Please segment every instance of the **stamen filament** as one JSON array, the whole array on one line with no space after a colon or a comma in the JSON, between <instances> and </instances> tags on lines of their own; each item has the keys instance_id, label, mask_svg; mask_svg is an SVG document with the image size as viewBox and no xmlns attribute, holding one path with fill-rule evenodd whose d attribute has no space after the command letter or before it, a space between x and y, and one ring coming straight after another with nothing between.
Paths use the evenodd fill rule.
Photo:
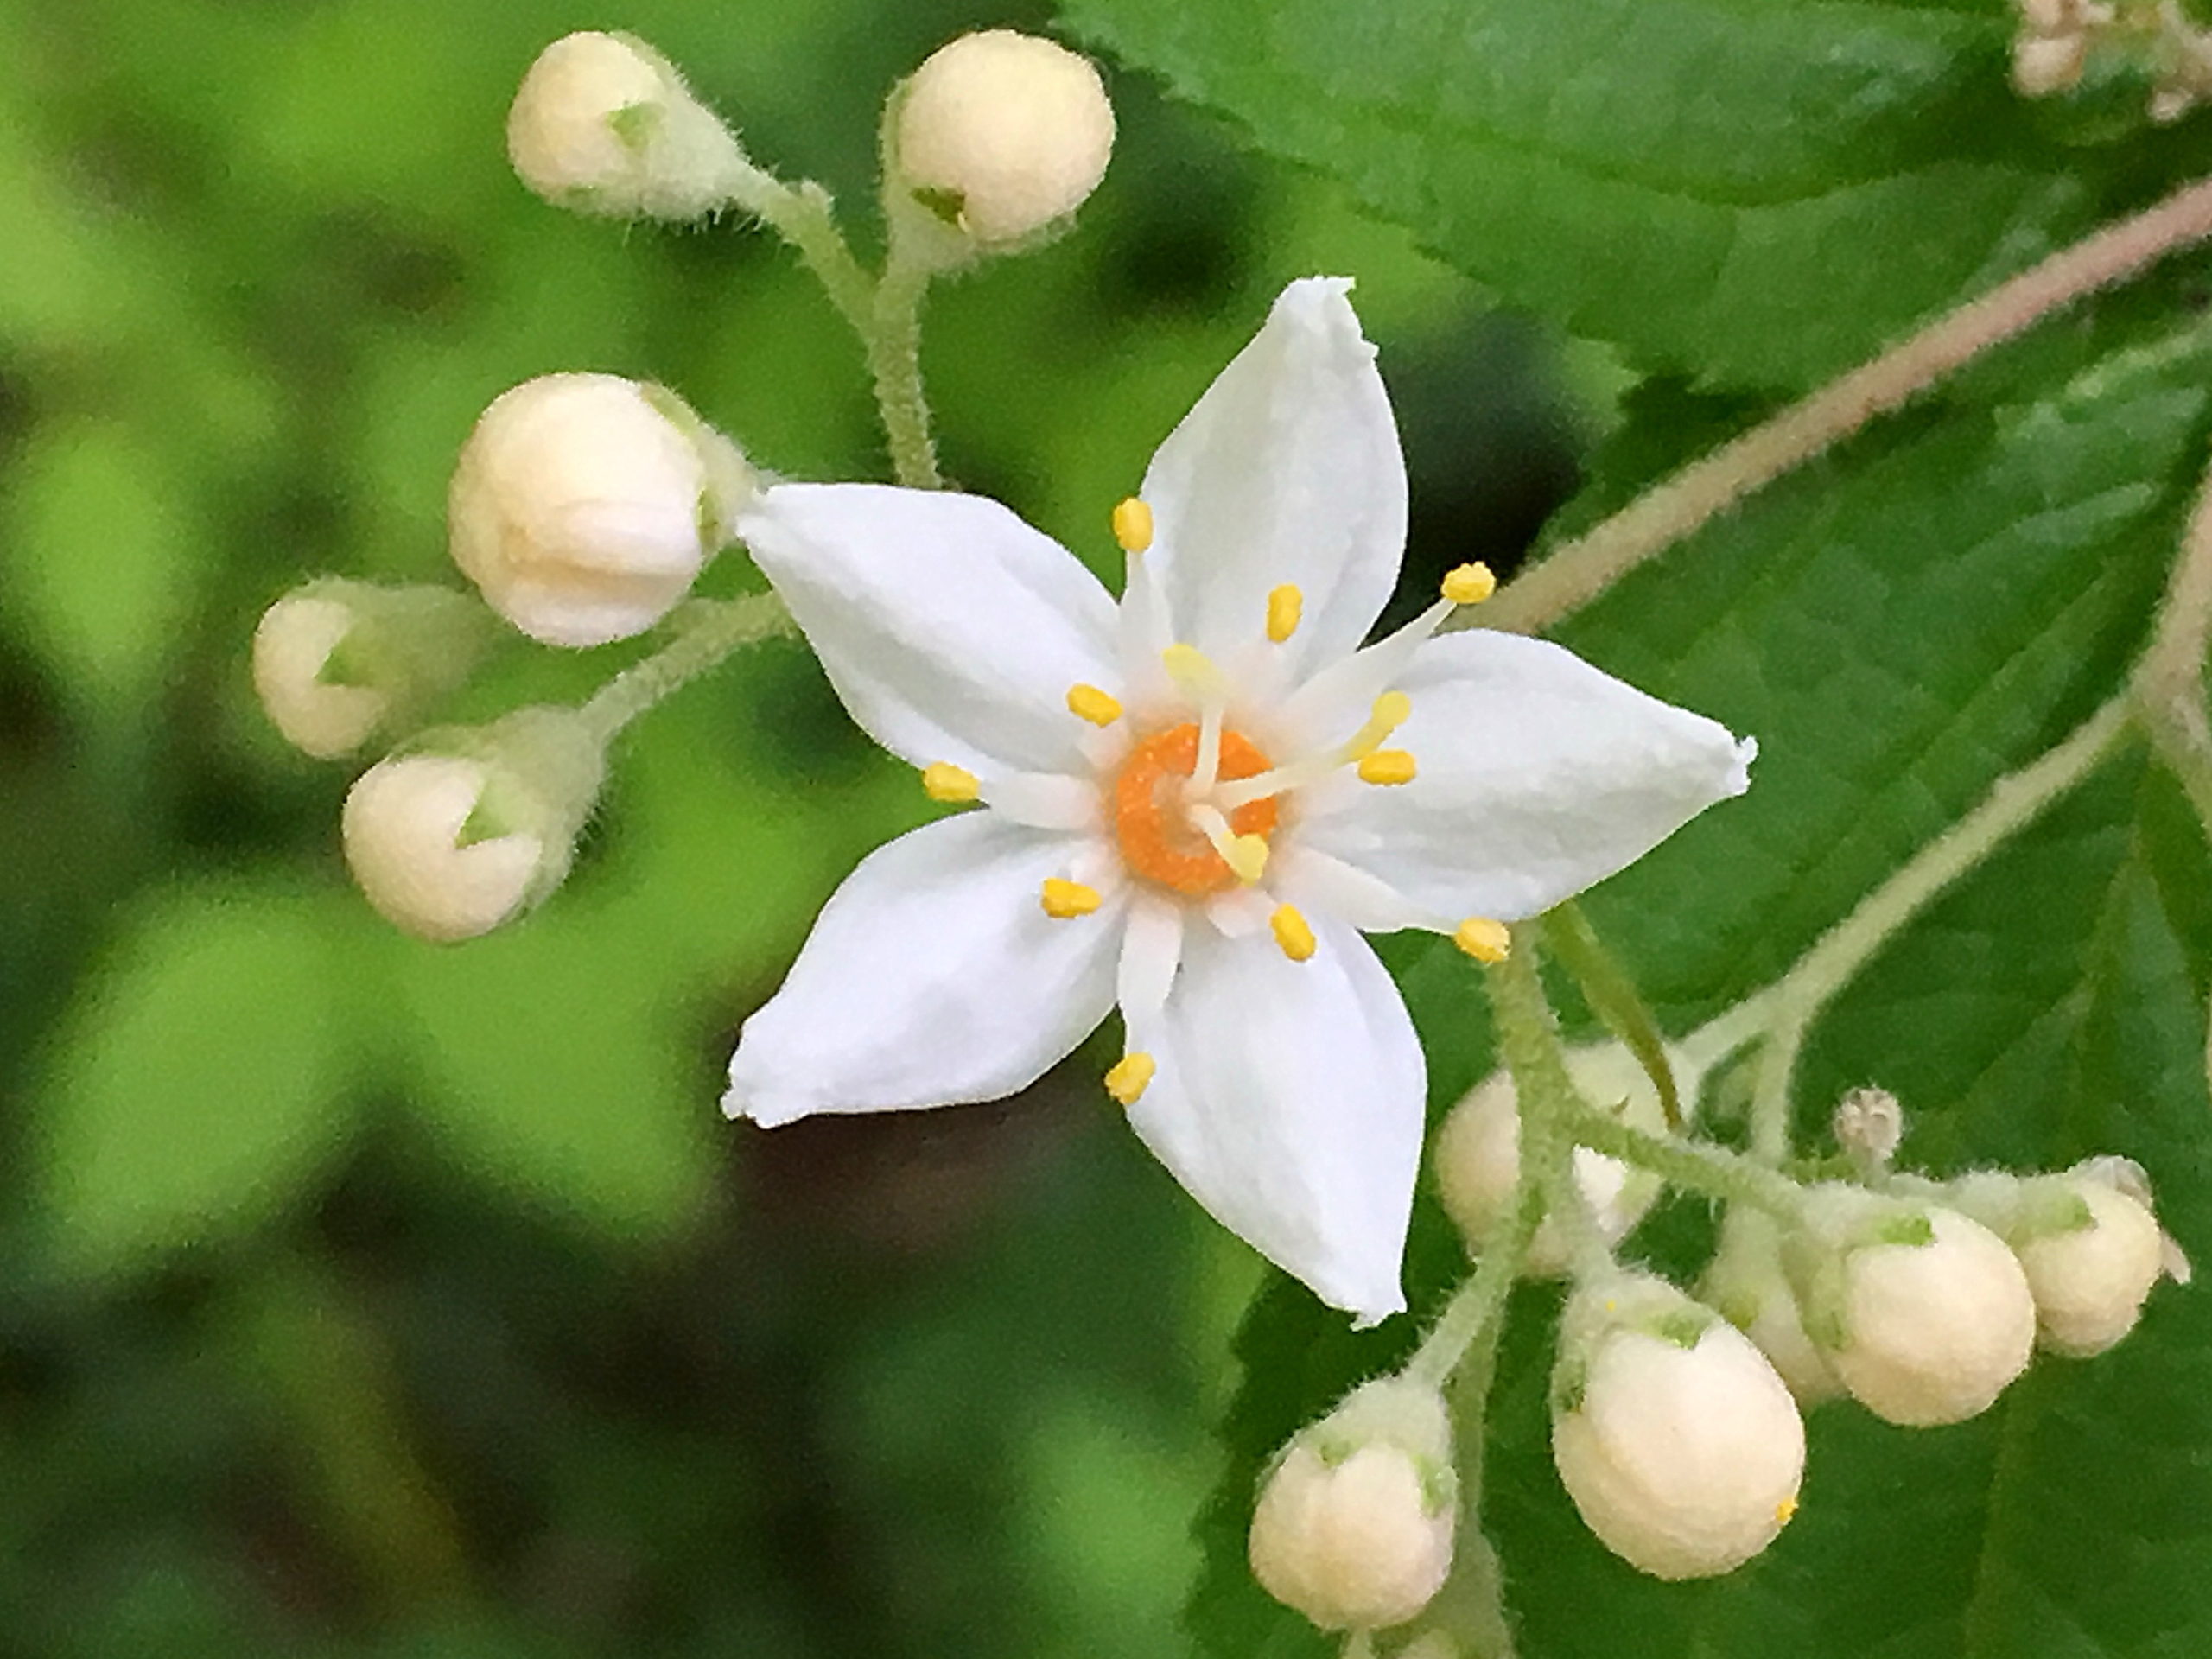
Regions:
<instances>
[{"instance_id":1,"label":"stamen filament","mask_svg":"<svg viewBox=\"0 0 2212 1659\"><path fill-rule=\"evenodd\" d=\"M1189 808L1190 821L1205 837L1236 876L1245 886L1255 885L1264 874L1268 855L1268 843L1262 835L1236 835L1220 808L1203 802Z\"/></svg>"},{"instance_id":2,"label":"stamen filament","mask_svg":"<svg viewBox=\"0 0 2212 1659\"><path fill-rule=\"evenodd\" d=\"M1344 746L1211 789L1209 798L1225 810L1231 811L1256 800L1317 783L1344 765L1365 762L1410 715L1410 699L1402 691L1391 690L1376 698L1369 721ZM1402 779L1369 779L1363 768L1360 775L1370 782L1410 780L1410 770Z\"/></svg>"}]
</instances>

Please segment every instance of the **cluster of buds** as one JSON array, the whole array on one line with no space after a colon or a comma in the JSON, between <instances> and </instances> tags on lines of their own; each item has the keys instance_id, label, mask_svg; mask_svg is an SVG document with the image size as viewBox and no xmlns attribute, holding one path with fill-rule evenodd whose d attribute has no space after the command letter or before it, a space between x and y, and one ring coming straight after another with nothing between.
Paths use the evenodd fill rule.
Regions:
<instances>
[{"instance_id":1,"label":"cluster of buds","mask_svg":"<svg viewBox=\"0 0 2212 1659\"><path fill-rule=\"evenodd\" d=\"M2054 1174L1975 1172L1943 1183L1892 1169L1905 1130L1903 1109L1886 1091L1865 1088L1846 1094L1831 1119L1839 1157L1855 1179L1797 1186L1770 1173L1764 1203L1732 1202L1694 1297L1653 1274L1571 1253L1564 1236L1539 1229L1520 1263L1524 1274L1575 1276L1560 1318L1551 1389L1551 1450L1559 1479L1585 1523L1607 1548L1641 1572L1671 1581L1732 1572L1772 1544L1796 1511L1806 1457L1804 1410L1845 1395L1889 1422L1913 1427L1958 1422L1986 1409L2041 1350L2076 1359L2101 1353L2129 1333L2161 1275L2186 1281L2189 1265L2157 1222L2145 1172L2125 1158L2097 1157ZM1379 1630L1416 1618L1453 1572L1442 1407L1414 1410L1425 1392L1403 1377L1367 1385L1281 1451L1260 1491L1250 1557L1262 1586L1325 1630ZM1440 1194L1473 1253L1499 1247L1522 1188L1518 1102L1502 1072L1475 1086L1449 1113L1433 1143ZM1621 1043L1567 1050L1567 1076L1585 1099L1646 1134L1662 1130L1658 1090ZM1570 1169L1590 1226L1607 1247L1626 1236L1660 1189L1657 1176L1583 1148ZM1686 1099L1695 1100L1701 1067L1669 1052Z\"/></svg>"},{"instance_id":2,"label":"cluster of buds","mask_svg":"<svg viewBox=\"0 0 2212 1659\"><path fill-rule=\"evenodd\" d=\"M449 555L475 593L319 578L276 601L263 616L253 643L253 684L269 719L293 746L321 760L352 755L375 741L391 751L356 780L341 813L345 855L358 883L380 913L416 937L445 943L479 936L519 916L561 884L600 792L616 720L594 718L594 709L524 708L485 726L421 728L505 636L568 649L599 646L647 633L683 601L765 483L740 449L667 388L604 373L562 372L527 380L490 403L461 447L448 494ZM929 238L926 269L1012 247L1063 225L1100 181L1115 136L1112 111L1091 64L1050 41L999 29L951 41L894 92L887 127L886 200L895 221ZM589 214L688 222L733 207L754 213L809 249L837 237L818 187L786 188L753 164L732 132L652 46L627 35L585 30L548 46L524 74L507 118L507 153L523 184L552 203Z\"/></svg>"}]
</instances>

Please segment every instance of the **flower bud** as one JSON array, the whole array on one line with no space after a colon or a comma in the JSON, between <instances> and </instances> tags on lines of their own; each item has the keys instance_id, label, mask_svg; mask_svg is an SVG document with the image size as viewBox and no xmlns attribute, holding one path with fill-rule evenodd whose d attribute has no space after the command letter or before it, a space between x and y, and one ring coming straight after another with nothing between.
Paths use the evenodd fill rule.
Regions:
<instances>
[{"instance_id":1,"label":"flower bud","mask_svg":"<svg viewBox=\"0 0 2212 1659\"><path fill-rule=\"evenodd\" d=\"M1643 1573L1670 1580L1726 1573L1765 1549L1796 1511L1804 1460L1802 1423L1791 1393L1759 1351L1734 1326L1649 1274L1624 1274L1592 1281L1577 1291L1562 1317L1560 1370L1554 1382L1552 1445L1555 1467L1585 1522L1609 1549Z\"/></svg>"},{"instance_id":2,"label":"flower bud","mask_svg":"<svg viewBox=\"0 0 2212 1659\"><path fill-rule=\"evenodd\" d=\"M2080 82L2088 61L2088 37L2080 32L2052 35L2023 35L2012 43L2012 77L2014 88L2024 98L2032 99L2052 96L2069 91Z\"/></svg>"},{"instance_id":3,"label":"flower bud","mask_svg":"<svg viewBox=\"0 0 2212 1659\"><path fill-rule=\"evenodd\" d=\"M725 204L732 168L745 166L741 150L726 126L693 97L672 66L642 41L626 35L587 31L569 35L546 48L525 74L507 118L507 149L513 168L530 190L558 207L612 216L691 219Z\"/></svg>"},{"instance_id":4,"label":"flower bud","mask_svg":"<svg viewBox=\"0 0 2212 1659\"><path fill-rule=\"evenodd\" d=\"M1374 1630L1402 1624L1419 1614L1442 1586L1452 1567L1458 1494L1446 1409L1435 1390L1394 1377L1364 1385L1286 1447L1263 1481L1251 1525L1248 1553L1255 1577L1270 1594L1327 1630Z\"/></svg>"},{"instance_id":5,"label":"flower bud","mask_svg":"<svg viewBox=\"0 0 2212 1659\"><path fill-rule=\"evenodd\" d=\"M1748 1205L1732 1205L1723 1224L1719 1244L1699 1285L1700 1294L1759 1348L1803 1409L1843 1393L1843 1386L1824 1354L1807 1333L1796 1294L1783 1265L1780 1230L1774 1218Z\"/></svg>"},{"instance_id":6,"label":"flower bud","mask_svg":"<svg viewBox=\"0 0 2212 1659\"><path fill-rule=\"evenodd\" d=\"M563 880L604 776L603 741L571 709L537 706L516 711L488 728L427 734L417 749L384 760L362 775L349 791L341 816L345 854L357 883L376 910L401 930L431 942L452 943L488 933L542 899Z\"/></svg>"},{"instance_id":7,"label":"flower bud","mask_svg":"<svg viewBox=\"0 0 2212 1659\"><path fill-rule=\"evenodd\" d=\"M1904 1426L1933 1426L1962 1421L1984 1410L2026 1366L2037 1331L2035 1304L2018 1260L1994 1232L1956 1211L1937 1205L1910 1209L1852 1187L1826 1186L1813 1193L1796 1274L1812 1334L1830 1349L1829 1360L1848 1391L1877 1415Z\"/></svg>"},{"instance_id":8,"label":"flower bud","mask_svg":"<svg viewBox=\"0 0 2212 1659\"><path fill-rule=\"evenodd\" d=\"M1954 1203L2003 1236L2018 1256L2035 1300L2040 1346L2050 1351L2075 1357L2088 1357L2113 1347L2133 1328L2148 1294L2161 1274L2172 1270L2172 1247L2155 1220L2147 1179L2139 1166L2124 1158L2091 1159L2063 1173L2021 1179L1997 1172L1977 1173L1953 1184Z\"/></svg>"},{"instance_id":9,"label":"flower bud","mask_svg":"<svg viewBox=\"0 0 2212 1659\"><path fill-rule=\"evenodd\" d=\"M491 620L472 599L436 587L385 588L323 577L280 599L265 612L256 629L251 664L256 692L270 721L294 747L317 759L331 759L351 753L379 732L388 733L415 719L435 699L465 681L487 645Z\"/></svg>"},{"instance_id":10,"label":"flower bud","mask_svg":"<svg viewBox=\"0 0 2212 1659\"><path fill-rule=\"evenodd\" d=\"M1433 1154L1441 1201L1471 1251L1478 1251L1515 1198L1520 1179L1519 1122L1514 1084L1503 1068L1478 1084L1452 1108L1438 1132ZM1617 1041L1570 1048L1565 1058L1570 1076L1585 1097L1633 1126L1656 1133L1665 1127L1658 1092L1630 1049ZM1615 1244L1639 1222L1662 1188L1658 1178L1585 1147L1573 1153L1577 1180L1605 1242ZM1525 1268L1533 1274L1553 1275L1567 1270L1569 1253L1561 1228L1548 1217L1531 1242Z\"/></svg>"},{"instance_id":11,"label":"flower bud","mask_svg":"<svg viewBox=\"0 0 2212 1659\"><path fill-rule=\"evenodd\" d=\"M962 36L932 54L899 92L894 123L896 170L902 187L980 245L1012 243L1073 213L1097 186L1108 163L1116 131L1112 109L1096 71L1087 60L1047 40L1002 29Z\"/></svg>"},{"instance_id":12,"label":"flower bud","mask_svg":"<svg viewBox=\"0 0 2212 1659\"><path fill-rule=\"evenodd\" d=\"M1862 1087L1847 1091L1839 1102L1832 1117L1832 1131L1840 1149L1862 1172L1871 1174L1887 1169L1901 1143L1904 1128L1904 1109L1895 1096L1878 1087Z\"/></svg>"},{"instance_id":13,"label":"flower bud","mask_svg":"<svg viewBox=\"0 0 2212 1659\"><path fill-rule=\"evenodd\" d=\"M603 373L556 373L524 382L488 406L461 450L448 496L452 556L490 604L521 631L546 644L582 647L629 637L652 627L685 595L709 556L730 539L730 524L757 484L741 453L665 390Z\"/></svg>"}]
</instances>

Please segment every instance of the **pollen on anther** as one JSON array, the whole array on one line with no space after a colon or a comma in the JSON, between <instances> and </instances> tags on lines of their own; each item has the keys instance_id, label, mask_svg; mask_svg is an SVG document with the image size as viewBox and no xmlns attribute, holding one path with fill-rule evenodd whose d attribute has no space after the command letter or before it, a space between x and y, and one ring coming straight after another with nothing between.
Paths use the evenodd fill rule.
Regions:
<instances>
[{"instance_id":1,"label":"pollen on anther","mask_svg":"<svg viewBox=\"0 0 2212 1659\"><path fill-rule=\"evenodd\" d=\"M1066 706L1073 715L1101 728L1109 726L1121 717L1123 709L1118 700L1100 688L1086 683L1079 683L1071 687L1066 695Z\"/></svg>"},{"instance_id":2,"label":"pollen on anther","mask_svg":"<svg viewBox=\"0 0 2212 1659\"><path fill-rule=\"evenodd\" d=\"M1124 1108L1134 1105L1143 1094L1156 1073L1156 1063L1150 1054L1141 1052L1130 1052L1104 1073L1103 1084L1108 1093Z\"/></svg>"},{"instance_id":3,"label":"pollen on anther","mask_svg":"<svg viewBox=\"0 0 2212 1659\"><path fill-rule=\"evenodd\" d=\"M1084 884L1059 878L1048 878L1042 882L1040 905L1047 915L1056 919L1067 919L1090 914L1099 909L1103 898L1097 890Z\"/></svg>"},{"instance_id":4,"label":"pollen on anther","mask_svg":"<svg viewBox=\"0 0 2212 1659\"><path fill-rule=\"evenodd\" d=\"M947 763L934 763L921 769L923 788L931 800L944 804L969 804L979 799L980 782L973 773L962 767Z\"/></svg>"},{"instance_id":5,"label":"pollen on anther","mask_svg":"<svg viewBox=\"0 0 2212 1659\"><path fill-rule=\"evenodd\" d=\"M1286 583L1270 589L1267 601L1266 632L1269 641L1279 644L1288 640L1295 632L1302 618L1303 593L1297 585Z\"/></svg>"},{"instance_id":6,"label":"pollen on anther","mask_svg":"<svg viewBox=\"0 0 2212 1659\"><path fill-rule=\"evenodd\" d=\"M1285 956L1294 962L1305 962L1315 955L1318 940L1310 924L1295 906L1286 903L1277 906L1270 917L1270 926L1276 942Z\"/></svg>"},{"instance_id":7,"label":"pollen on anther","mask_svg":"<svg viewBox=\"0 0 2212 1659\"><path fill-rule=\"evenodd\" d=\"M1409 751L1381 749L1372 752L1361 759L1357 766L1357 773L1362 781L1375 785L1399 785L1413 781L1417 772L1416 759Z\"/></svg>"},{"instance_id":8,"label":"pollen on anther","mask_svg":"<svg viewBox=\"0 0 2212 1659\"><path fill-rule=\"evenodd\" d=\"M1800 1503L1796 1495L1793 1494L1779 1501L1775 1509L1775 1518L1777 1525L1787 1525L1800 1508Z\"/></svg>"},{"instance_id":9,"label":"pollen on anther","mask_svg":"<svg viewBox=\"0 0 2212 1659\"><path fill-rule=\"evenodd\" d=\"M1460 950L1478 961L1492 964L1503 962L1510 952L1510 933L1505 925L1494 919L1477 917L1462 921L1453 933L1453 942Z\"/></svg>"},{"instance_id":10,"label":"pollen on anther","mask_svg":"<svg viewBox=\"0 0 2212 1659\"><path fill-rule=\"evenodd\" d=\"M1116 543L1128 553L1142 553L1151 546L1154 535L1153 514L1149 505L1141 499L1131 497L1122 500L1113 510L1111 523Z\"/></svg>"},{"instance_id":11,"label":"pollen on anther","mask_svg":"<svg viewBox=\"0 0 2212 1659\"><path fill-rule=\"evenodd\" d=\"M1478 562L1457 566L1446 574L1441 584L1442 598L1455 605L1473 605L1484 602L1495 593L1497 585L1496 576L1486 564Z\"/></svg>"}]
</instances>

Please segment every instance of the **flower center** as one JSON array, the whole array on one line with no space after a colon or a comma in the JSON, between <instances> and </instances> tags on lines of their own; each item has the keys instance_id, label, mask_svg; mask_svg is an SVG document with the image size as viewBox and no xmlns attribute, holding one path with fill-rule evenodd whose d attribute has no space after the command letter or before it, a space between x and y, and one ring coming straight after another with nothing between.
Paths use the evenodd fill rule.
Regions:
<instances>
[{"instance_id":1,"label":"flower center","mask_svg":"<svg viewBox=\"0 0 2212 1659\"><path fill-rule=\"evenodd\" d=\"M1135 874L1185 896L1204 897L1234 886L1239 877L1193 814L1219 810L1189 799L1188 785L1198 768L1201 740L1200 724L1188 722L1154 734L1135 747L1122 765L1113 786L1114 823L1123 860ZM1256 745L1239 732L1220 730L1217 778L1223 781L1252 777L1268 771L1272 762ZM1278 825L1277 800L1271 795L1238 805L1223 815L1235 836L1266 838Z\"/></svg>"}]
</instances>

